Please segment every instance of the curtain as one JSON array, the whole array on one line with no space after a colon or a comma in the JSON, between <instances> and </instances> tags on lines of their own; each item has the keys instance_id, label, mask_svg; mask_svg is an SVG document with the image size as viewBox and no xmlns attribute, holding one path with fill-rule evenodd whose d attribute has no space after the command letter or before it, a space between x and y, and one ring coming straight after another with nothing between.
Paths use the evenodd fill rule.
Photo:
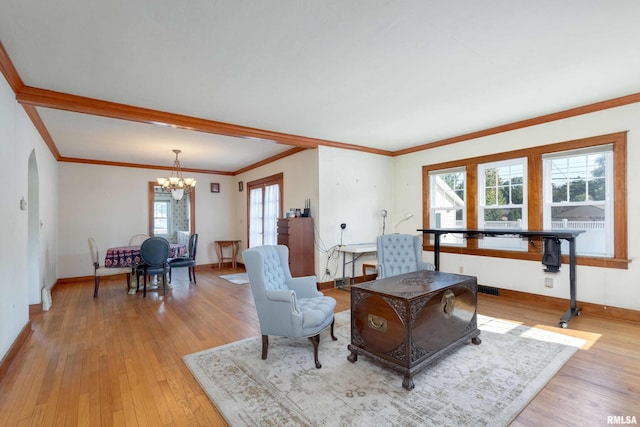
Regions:
<instances>
[{"instance_id":1,"label":"curtain","mask_svg":"<svg viewBox=\"0 0 640 427\"><path fill-rule=\"evenodd\" d=\"M262 207L263 191L262 187L258 187L250 189L250 210L249 214L250 218L249 231L249 247L259 246L263 245L263 223L262 221L263 211Z\"/></svg>"},{"instance_id":2,"label":"curtain","mask_svg":"<svg viewBox=\"0 0 640 427\"><path fill-rule=\"evenodd\" d=\"M279 184L269 185L265 187L264 207L263 236L263 245L277 245L277 219L279 216Z\"/></svg>"}]
</instances>

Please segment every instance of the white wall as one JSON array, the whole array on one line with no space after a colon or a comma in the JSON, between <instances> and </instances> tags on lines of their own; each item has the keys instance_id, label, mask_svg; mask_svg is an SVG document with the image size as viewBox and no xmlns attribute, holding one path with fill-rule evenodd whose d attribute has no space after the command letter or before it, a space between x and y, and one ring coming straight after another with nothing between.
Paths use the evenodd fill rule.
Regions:
<instances>
[{"instance_id":1,"label":"white wall","mask_svg":"<svg viewBox=\"0 0 640 427\"><path fill-rule=\"evenodd\" d=\"M11 183L0 200L0 213L2 220L2 229L0 251L0 329L0 360L4 357L28 321L29 305L40 303L38 291L30 292L28 284L28 257L41 256L38 287L50 286L55 282L57 275L56 269L57 251L56 233L57 213L57 166L55 160L35 129L23 109L15 100L15 95L4 79L0 79L0 151L3 157L3 165L0 169L0 181ZM39 201L30 201L38 205L41 223L39 247L40 254L28 254L28 211L21 210L19 202L23 196L28 203L28 169L29 157L34 150L38 168Z\"/></svg>"},{"instance_id":2,"label":"white wall","mask_svg":"<svg viewBox=\"0 0 640 427\"><path fill-rule=\"evenodd\" d=\"M388 213L385 233L393 233L393 226L404 213L397 213L392 202L393 175L392 170L392 158L373 154L327 147L319 147L320 209L316 226L323 244L316 256L316 274L321 282L343 277L343 256L329 249L341 244L375 243L377 236L382 233L382 209L386 209ZM367 261L375 261L375 255L363 255L355 264L355 276L362 275L362 262ZM348 265L345 276L351 277L353 270ZM341 231L340 224L346 223L345 231ZM324 274L328 267L330 275Z\"/></svg>"},{"instance_id":3,"label":"white wall","mask_svg":"<svg viewBox=\"0 0 640 427\"><path fill-rule=\"evenodd\" d=\"M381 233L382 226L381 209L387 209L391 214L392 163L390 157L328 147L320 147L316 149L303 151L235 177L238 181L248 182L280 173L284 174L284 209L303 208L305 199L311 199L311 215L314 219L315 237L315 272L320 282L329 281L342 276L342 257L335 249L342 239L344 244L375 242L377 235ZM239 213L237 221L237 234L242 236L244 249L246 246L247 191L239 193L236 206ZM374 260L376 256L365 256L356 263L356 276L361 274L361 265L364 260ZM340 223L348 224L341 236ZM330 275L325 274L326 267L330 269Z\"/></svg>"},{"instance_id":4,"label":"white wall","mask_svg":"<svg viewBox=\"0 0 640 427\"><path fill-rule=\"evenodd\" d=\"M318 164L318 150L312 149L303 151L239 175L235 177L236 197L236 209L235 228L236 238L242 240L240 252L247 248L247 201L248 193L246 183L281 173L283 173L283 208L285 212L292 208L304 208L305 200L311 199L311 215L314 219L314 227L319 213ZM245 189L241 192L237 191L237 185L238 181L244 181ZM240 262L243 257L239 256Z\"/></svg>"},{"instance_id":5,"label":"white wall","mask_svg":"<svg viewBox=\"0 0 640 427\"><path fill-rule=\"evenodd\" d=\"M422 195L421 184L421 167L425 165L536 146L628 130L628 227L629 257L632 261L627 270L581 266L577 266L577 298L582 301L611 306L640 310L640 287L638 283L640 268L636 260L640 251L640 199L636 196L640 189L640 176L635 172L634 165L640 164L640 103L626 106L473 140L414 153L394 158L394 205L401 211L421 212ZM458 272L461 266L465 274L476 275L480 284L562 298L569 298L568 268L564 264L559 274L543 273L541 264L536 262L441 253L441 270ZM545 277L554 277L554 288L548 288L544 286ZM419 228L421 219L414 217L410 228ZM432 253L425 254L425 260L432 260Z\"/></svg>"},{"instance_id":6,"label":"white wall","mask_svg":"<svg viewBox=\"0 0 640 427\"><path fill-rule=\"evenodd\" d=\"M148 182L153 181L159 176L166 176L166 171L147 169L68 163L59 163L59 237L58 262L60 278L78 277L92 275L93 271L88 246L88 237L95 237L102 258L108 247L127 245L131 236L142 233L148 234ZM197 264L218 264L213 241L237 238L233 233L234 200L237 189L234 178L227 175L187 174L198 181L196 188L196 231L199 235ZM220 183L221 193L210 193L210 182Z\"/></svg>"}]
</instances>

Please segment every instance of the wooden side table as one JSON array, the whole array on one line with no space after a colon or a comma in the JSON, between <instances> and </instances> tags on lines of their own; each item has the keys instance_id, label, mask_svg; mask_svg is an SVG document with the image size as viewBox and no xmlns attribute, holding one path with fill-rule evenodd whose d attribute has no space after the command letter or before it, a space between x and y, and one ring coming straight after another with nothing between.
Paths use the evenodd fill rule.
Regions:
<instances>
[{"instance_id":1,"label":"wooden side table","mask_svg":"<svg viewBox=\"0 0 640 427\"><path fill-rule=\"evenodd\" d=\"M232 268L237 268L237 255L239 247L240 240L219 240L214 242L216 246L216 251L218 259L219 269L221 269L223 264L224 260L231 260L232 264ZM226 257L225 258L223 248L227 247L231 247L231 255Z\"/></svg>"}]
</instances>

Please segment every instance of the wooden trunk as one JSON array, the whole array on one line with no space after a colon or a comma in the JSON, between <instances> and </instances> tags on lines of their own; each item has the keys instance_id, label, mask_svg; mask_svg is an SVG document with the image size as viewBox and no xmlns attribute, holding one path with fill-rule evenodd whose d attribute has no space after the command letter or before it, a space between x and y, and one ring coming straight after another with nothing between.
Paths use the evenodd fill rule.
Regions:
<instances>
[{"instance_id":1,"label":"wooden trunk","mask_svg":"<svg viewBox=\"0 0 640 427\"><path fill-rule=\"evenodd\" d=\"M476 277L431 271L419 271L351 286L351 343L348 347L351 352L349 360L355 363L358 354L365 355L404 374L403 386L410 391L414 386L412 376L435 359L468 340L478 345L480 332L477 328L477 282Z\"/></svg>"}]
</instances>

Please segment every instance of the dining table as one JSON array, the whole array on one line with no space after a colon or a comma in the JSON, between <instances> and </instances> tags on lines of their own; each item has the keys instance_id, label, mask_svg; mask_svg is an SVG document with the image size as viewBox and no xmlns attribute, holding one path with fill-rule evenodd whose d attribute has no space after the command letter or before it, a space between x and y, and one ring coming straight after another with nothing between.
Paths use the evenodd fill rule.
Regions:
<instances>
[{"instance_id":1,"label":"dining table","mask_svg":"<svg viewBox=\"0 0 640 427\"><path fill-rule=\"evenodd\" d=\"M111 268L131 267L132 271L128 293L133 294L137 293L136 276L133 272L133 268L142 262L140 254L140 245L132 245L128 246L124 246L108 248L105 255L104 267ZM169 250L169 258L174 258L186 256L187 252L187 246L184 244L171 243ZM171 288L171 284L167 279L168 287ZM157 288L157 279L154 284Z\"/></svg>"}]
</instances>

